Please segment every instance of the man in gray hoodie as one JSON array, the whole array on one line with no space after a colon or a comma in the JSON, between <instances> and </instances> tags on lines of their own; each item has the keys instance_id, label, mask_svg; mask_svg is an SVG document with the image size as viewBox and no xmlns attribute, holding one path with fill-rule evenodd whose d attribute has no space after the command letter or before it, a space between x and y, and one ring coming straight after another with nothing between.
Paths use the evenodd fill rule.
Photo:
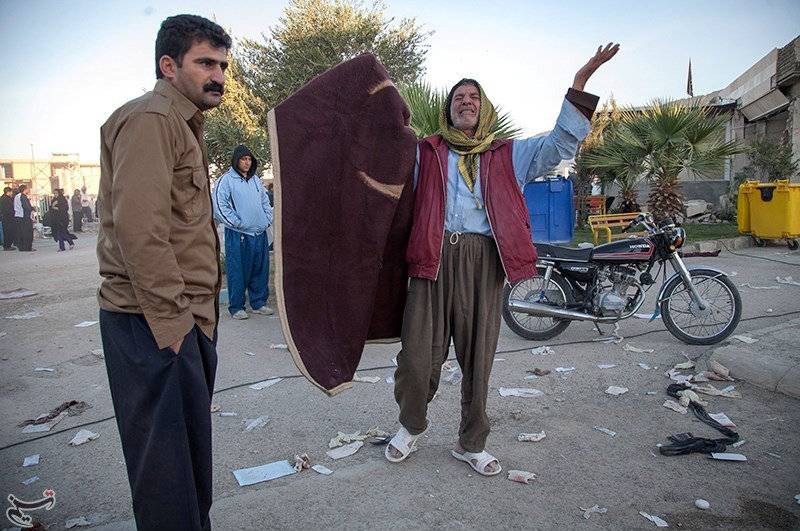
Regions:
<instances>
[{"instance_id":1,"label":"man in gray hoodie","mask_svg":"<svg viewBox=\"0 0 800 531\"><path fill-rule=\"evenodd\" d=\"M225 264L230 314L236 319L245 319L249 317L245 309L245 291L254 314L270 315L275 312L265 304L268 298L269 257L266 230L273 222L273 210L260 178L255 175L259 163L252 152L244 145L239 145L234 151L230 169L218 180L213 195L214 214L216 219L224 225L225 253Z\"/></svg>"}]
</instances>

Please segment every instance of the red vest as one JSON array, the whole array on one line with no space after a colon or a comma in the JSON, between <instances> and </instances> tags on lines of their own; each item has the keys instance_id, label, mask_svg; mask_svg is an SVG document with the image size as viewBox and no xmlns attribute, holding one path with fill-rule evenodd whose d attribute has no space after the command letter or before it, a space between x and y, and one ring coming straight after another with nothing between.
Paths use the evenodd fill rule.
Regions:
<instances>
[{"instance_id":1,"label":"red vest","mask_svg":"<svg viewBox=\"0 0 800 531\"><path fill-rule=\"evenodd\" d=\"M496 242L507 279L511 283L535 276L537 255L532 242L528 210L514 174L512 159L512 143L509 139L493 142L491 147L480 155L480 185L492 233ZM405 258L409 267L409 276L435 280L438 276L443 245L449 147L439 134L422 139L419 144L419 171L415 195L412 228Z\"/></svg>"}]
</instances>

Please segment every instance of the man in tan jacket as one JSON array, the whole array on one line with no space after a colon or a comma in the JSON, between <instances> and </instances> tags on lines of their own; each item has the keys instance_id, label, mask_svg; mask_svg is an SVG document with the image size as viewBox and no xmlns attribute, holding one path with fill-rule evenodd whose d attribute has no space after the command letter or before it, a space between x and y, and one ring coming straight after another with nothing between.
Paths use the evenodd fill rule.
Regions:
<instances>
[{"instance_id":1,"label":"man in tan jacket","mask_svg":"<svg viewBox=\"0 0 800 531\"><path fill-rule=\"evenodd\" d=\"M213 223L206 148L203 138L203 111L218 106L224 91L224 76L231 39L219 25L196 15L179 15L165 19L156 38L156 84L153 90L115 110L101 129L101 177L99 197L105 207L97 247L102 283L99 292L101 334L113 403L131 487L137 529L210 529L209 512L212 500L212 470L210 406L217 362L216 339L220 277L218 264L219 244Z\"/></svg>"}]
</instances>

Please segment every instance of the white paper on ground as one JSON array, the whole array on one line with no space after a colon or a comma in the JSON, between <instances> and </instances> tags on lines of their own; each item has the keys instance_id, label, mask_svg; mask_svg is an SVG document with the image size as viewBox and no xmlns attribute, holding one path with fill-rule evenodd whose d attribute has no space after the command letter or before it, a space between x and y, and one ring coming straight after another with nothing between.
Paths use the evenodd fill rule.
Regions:
<instances>
[{"instance_id":1,"label":"white paper on ground","mask_svg":"<svg viewBox=\"0 0 800 531\"><path fill-rule=\"evenodd\" d=\"M723 453L712 453L710 457L717 460L738 461L747 461L746 456L736 453L729 453L725 452Z\"/></svg>"},{"instance_id":2,"label":"white paper on ground","mask_svg":"<svg viewBox=\"0 0 800 531\"><path fill-rule=\"evenodd\" d=\"M246 486L291 475L297 473L293 465L286 460L271 463L255 467L236 470L232 472L240 486Z\"/></svg>"},{"instance_id":3,"label":"white paper on ground","mask_svg":"<svg viewBox=\"0 0 800 531\"><path fill-rule=\"evenodd\" d=\"M600 369L608 369L616 367L616 364L599 364L596 366Z\"/></svg>"},{"instance_id":4,"label":"white paper on ground","mask_svg":"<svg viewBox=\"0 0 800 531\"><path fill-rule=\"evenodd\" d=\"M328 475L332 474L333 471L325 466L320 464L316 464L311 467L311 469L320 474L324 475Z\"/></svg>"},{"instance_id":5,"label":"white paper on ground","mask_svg":"<svg viewBox=\"0 0 800 531\"><path fill-rule=\"evenodd\" d=\"M55 369L47 367L35 367L34 370L34 372L55 372Z\"/></svg>"},{"instance_id":6,"label":"white paper on ground","mask_svg":"<svg viewBox=\"0 0 800 531\"><path fill-rule=\"evenodd\" d=\"M605 391L605 393L614 396L618 396L624 394L628 392L628 388L617 386L613 386L613 385L608 387Z\"/></svg>"},{"instance_id":7,"label":"white paper on ground","mask_svg":"<svg viewBox=\"0 0 800 531\"><path fill-rule=\"evenodd\" d=\"M724 413L720 412L720 413L709 414L709 416L723 426L728 427L737 427L728 416Z\"/></svg>"},{"instance_id":8,"label":"white paper on ground","mask_svg":"<svg viewBox=\"0 0 800 531\"><path fill-rule=\"evenodd\" d=\"M351 443L332 450L327 451L326 455L332 459L336 460L350 456L354 454L359 451L362 446L364 445L363 441L356 441Z\"/></svg>"},{"instance_id":9,"label":"white paper on ground","mask_svg":"<svg viewBox=\"0 0 800 531\"><path fill-rule=\"evenodd\" d=\"M361 376L357 374L354 374L352 382L369 383L375 383L382 379L378 376Z\"/></svg>"},{"instance_id":10,"label":"white paper on ground","mask_svg":"<svg viewBox=\"0 0 800 531\"><path fill-rule=\"evenodd\" d=\"M732 335L731 338L742 342L746 344L752 344L757 342L760 340L744 335Z\"/></svg>"},{"instance_id":11,"label":"white paper on ground","mask_svg":"<svg viewBox=\"0 0 800 531\"><path fill-rule=\"evenodd\" d=\"M9 299L14 299L27 297L37 295L37 292L36 292L22 288L17 288L17 289L6 291L0 291L0 300Z\"/></svg>"},{"instance_id":12,"label":"white paper on ground","mask_svg":"<svg viewBox=\"0 0 800 531\"><path fill-rule=\"evenodd\" d=\"M268 416L261 416L254 419L245 419L245 424L244 431L249 432L253 430L258 429L266 425L270 420Z\"/></svg>"},{"instance_id":13,"label":"white paper on ground","mask_svg":"<svg viewBox=\"0 0 800 531\"><path fill-rule=\"evenodd\" d=\"M39 464L40 460L40 454L33 454L35 455L28 456L24 458L23 465L21 466L26 467L33 466Z\"/></svg>"},{"instance_id":14,"label":"white paper on ground","mask_svg":"<svg viewBox=\"0 0 800 531\"><path fill-rule=\"evenodd\" d=\"M538 442L544 439L546 435L545 431L542 431L538 433L523 433L519 434L517 438L519 442Z\"/></svg>"},{"instance_id":15,"label":"white paper on ground","mask_svg":"<svg viewBox=\"0 0 800 531\"><path fill-rule=\"evenodd\" d=\"M542 346L531 349L531 354L536 355L545 355L552 354L555 352L554 351L551 347L547 346Z\"/></svg>"},{"instance_id":16,"label":"white paper on ground","mask_svg":"<svg viewBox=\"0 0 800 531\"><path fill-rule=\"evenodd\" d=\"M85 517L81 516L76 518L67 519L65 522L65 528L70 529L76 527L86 527L92 524Z\"/></svg>"},{"instance_id":17,"label":"white paper on ground","mask_svg":"<svg viewBox=\"0 0 800 531\"><path fill-rule=\"evenodd\" d=\"M41 316L40 312L35 311L31 311L23 314L10 315L5 317L6 319L23 320L31 319L36 318Z\"/></svg>"},{"instance_id":18,"label":"white paper on ground","mask_svg":"<svg viewBox=\"0 0 800 531\"><path fill-rule=\"evenodd\" d=\"M555 370L560 373L565 373L574 371L577 369L574 367L557 367Z\"/></svg>"},{"instance_id":19,"label":"white paper on ground","mask_svg":"<svg viewBox=\"0 0 800 531\"><path fill-rule=\"evenodd\" d=\"M288 345L286 344L270 344L270 349L279 349L288 350Z\"/></svg>"},{"instance_id":20,"label":"white paper on ground","mask_svg":"<svg viewBox=\"0 0 800 531\"><path fill-rule=\"evenodd\" d=\"M26 486L31 484L39 480L40 479L39 476L33 476L21 482L21 483Z\"/></svg>"},{"instance_id":21,"label":"white paper on ground","mask_svg":"<svg viewBox=\"0 0 800 531\"><path fill-rule=\"evenodd\" d=\"M643 511L639 511L639 514L653 523L658 527L669 527L668 523L659 517L654 515L651 515Z\"/></svg>"},{"instance_id":22,"label":"white paper on ground","mask_svg":"<svg viewBox=\"0 0 800 531\"><path fill-rule=\"evenodd\" d=\"M261 390L268 387L280 382L283 378L273 378L256 383L249 386L250 389L257 390Z\"/></svg>"},{"instance_id":23,"label":"white paper on ground","mask_svg":"<svg viewBox=\"0 0 800 531\"><path fill-rule=\"evenodd\" d=\"M536 474L530 472L519 470L508 470L508 478L509 480L525 484L529 484L529 480L536 479Z\"/></svg>"},{"instance_id":24,"label":"white paper on ground","mask_svg":"<svg viewBox=\"0 0 800 531\"><path fill-rule=\"evenodd\" d=\"M653 353L655 349L650 349L642 348L634 346L629 343L628 343L624 345L623 350L630 352L639 353Z\"/></svg>"},{"instance_id":25,"label":"white paper on ground","mask_svg":"<svg viewBox=\"0 0 800 531\"><path fill-rule=\"evenodd\" d=\"M800 286L800 282L796 281L790 276L785 277L785 278L779 276L777 277L776 278L776 282L783 284L787 284L791 285Z\"/></svg>"},{"instance_id":26,"label":"white paper on ground","mask_svg":"<svg viewBox=\"0 0 800 531\"><path fill-rule=\"evenodd\" d=\"M99 438L100 434L84 429L82 429L77 432L73 438L69 443L70 445L75 446L83 444L95 439Z\"/></svg>"},{"instance_id":27,"label":"white paper on ground","mask_svg":"<svg viewBox=\"0 0 800 531\"><path fill-rule=\"evenodd\" d=\"M607 514L607 508L603 507L602 509L599 505L595 505L588 509L584 509L582 506L578 508L583 511L583 518L589 520L592 514Z\"/></svg>"},{"instance_id":28,"label":"white paper on ground","mask_svg":"<svg viewBox=\"0 0 800 531\"><path fill-rule=\"evenodd\" d=\"M68 415L68 411L63 411L55 417L44 423L36 424L31 424L27 425L22 429L22 433L28 434L31 433L38 433L50 431L51 429Z\"/></svg>"},{"instance_id":29,"label":"white paper on ground","mask_svg":"<svg viewBox=\"0 0 800 531\"><path fill-rule=\"evenodd\" d=\"M638 363L638 366L644 370L650 370L651 368L650 366L644 363Z\"/></svg>"},{"instance_id":30,"label":"white paper on ground","mask_svg":"<svg viewBox=\"0 0 800 531\"><path fill-rule=\"evenodd\" d=\"M605 434L611 437L615 437L617 433L613 431L603 427L598 426L594 426L593 429Z\"/></svg>"},{"instance_id":31,"label":"white paper on ground","mask_svg":"<svg viewBox=\"0 0 800 531\"><path fill-rule=\"evenodd\" d=\"M688 410L684 407L677 403L671 400L667 400L663 403L663 407L667 408L682 414L686 414Z\"/></svg>"},{"instance_id":32,"label":"white paper on ground","mask_svg":"<svg viewBox=\"0 0 800 531\"><path fill-rule=\"evenodd\" d=\"M756 286L749 283L744 283L739 285L742 287L747 287L752 289L761 290L781 289L781 287L779 286Z\"/></svg>"},{"instance_id":33,"label":"white paper on ground","mask_svg":"<svg viewBox=\"0 0 800 531\"><path fill-rule=\"evenodd\" d=\"M98 321L82 321L82 322L75 325L75 327L83 328L84 327L88 327L94 325L98 323Z\"/></svg>"},{"instance_id":34,"label":"white paper on ground","mask_svg":"<svg viewBox=\"0 0 800 531\"><path fill-rule=\"evenodd\" d=\"M500 396L505 397L511 396L520 397L539 397L544 395L543 392L536 389L530 388L512 388L500 387L499 392Z\"/></svg>"}]
</instances>

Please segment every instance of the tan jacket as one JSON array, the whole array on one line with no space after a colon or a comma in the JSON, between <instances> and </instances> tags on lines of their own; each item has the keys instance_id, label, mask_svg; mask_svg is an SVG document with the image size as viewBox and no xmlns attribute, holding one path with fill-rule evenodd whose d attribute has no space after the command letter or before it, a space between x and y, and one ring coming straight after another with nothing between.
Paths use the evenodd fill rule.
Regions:
<instances>
[{"instance_id":1,"label":"tan jacket","mask_svg":"<svg viewBox=\"0 0 800 531\"><path fill-rule=\"evenodd\" d=\"M218 316L218 295L220 286L219 241L213 223L206 148L203 138L203 114L194 104L164 80L159 80L153 90L117 109L101 128L101 175L99 197L103 207L97 250L100 272L103 279L98 295L100 307L107 311L143 314L151 329L159 348L165 348L183 338L196 323L208 338L213 338Z\"/></svg>"}]
</instances>

